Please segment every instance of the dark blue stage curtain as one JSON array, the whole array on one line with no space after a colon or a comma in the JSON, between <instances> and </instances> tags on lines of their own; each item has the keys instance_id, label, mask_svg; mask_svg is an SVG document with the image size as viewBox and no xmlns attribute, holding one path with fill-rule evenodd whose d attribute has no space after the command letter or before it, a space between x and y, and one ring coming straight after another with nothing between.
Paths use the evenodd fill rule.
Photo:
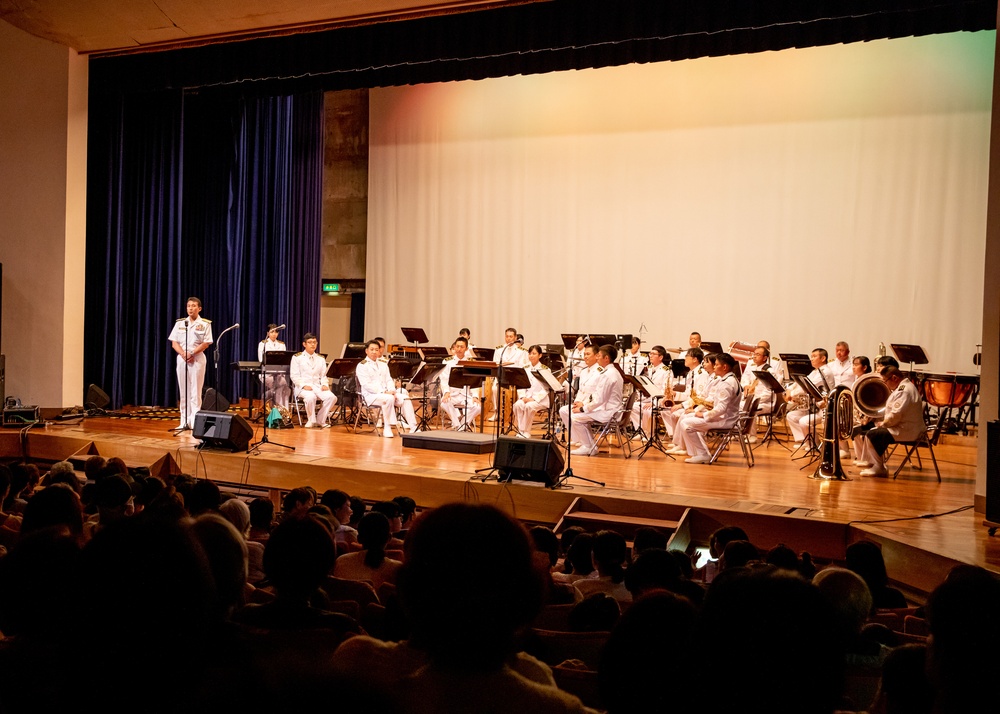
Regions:
<instances>
[{"instance_id":1,"label":"dark blue stage curtain","mask_svg":"<svg viewBox=\"0 0 1000 714\"><path fill-rule=\"evenodd\" d=\"M85 382L101 385L111 396L113 405L176 405L178 397L174 355L166 339L175 320L184 317L186 297L198 296L205 306L201 316L211 320L217 344L208 350L207 386L216 386L231 400L247 395L251 382L230 367L235 360L254 360L268 322L286 323L288 348L297 350L302 332L319 328L323 143L323 98L320 92L289 96L243 97L228 93L166 91L112 96L100 92L92 103L89 146ZM218 338L225 328L236 323L241 327Z\"/></svg>"}]
</instances>

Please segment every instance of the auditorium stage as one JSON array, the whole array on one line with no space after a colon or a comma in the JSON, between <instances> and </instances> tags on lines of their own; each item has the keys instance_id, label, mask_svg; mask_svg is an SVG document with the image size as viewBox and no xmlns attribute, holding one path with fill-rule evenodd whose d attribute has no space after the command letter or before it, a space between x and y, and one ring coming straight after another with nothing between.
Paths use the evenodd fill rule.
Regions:
<instances>
[{"instance_id":1,"label":"auditorium stage","mask_svg":"<svg viewBox=\"0 0 1000 714\"><path fill-rule=\"evenodd\" d=\"M371 502L407 494L425 508L458 499L489 502L525 521L552 524L574 522L567 511L590 511L590 522L681 523L674 534L678 546L700 545L714 527L721 523L741 524L761 547L783 542L799 550L808 549L820 558L837 559L847 544L864 536L881 542L892 574L917 596L933 587L954 563L972 563L1000 572L1000 537L990 538L979 514L973 513L976 449L973 437L945 437L935 450L943 479L940 485L927 458L921 471L906 466L897 479L861 478L854 467L847 467L851 481L835 482L809 479L815 465L799 470L805 461L793 461L784 446L772 442L755 449L756 466L748 469L738 447L730 448L715 465L689 465L652 450L642 458L625 459L616 446L594 457L572 457L573 475L605 483L602 487L574 478L554 490L536 482L499 483L476 472L491 467L493 455L456 453L404 447L402 438L386 439L371 432L353 434L342 424L323 430L297 428L268 431L269 441L250 454L199 448L190 431L176 437L169 430L176 420L147 418L123 419L101 416L0 431L0 458L25 457L52 461L95 454L121 457L131 466L147 466L154 474L188 473L275 497L296 486L311 486L320 492L334 486ZM261 425L250 422L256 429L252 441L261 439ZM898 453L890 463L890 472L902 458Z\"/></svg>"}]
</instances>

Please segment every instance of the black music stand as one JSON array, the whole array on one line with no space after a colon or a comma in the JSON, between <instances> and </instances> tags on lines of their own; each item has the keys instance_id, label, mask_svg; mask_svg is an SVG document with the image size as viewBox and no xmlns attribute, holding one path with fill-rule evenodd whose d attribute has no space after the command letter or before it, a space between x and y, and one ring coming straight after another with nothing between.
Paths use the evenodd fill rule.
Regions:
<instances>
[{"instance_id":1,"label":"black music stand","mask_svg":"<svg viewBox=\"0 0 1000 714\"><path fill-rule=\"evenodd\" d=\"M596 347L600 347L604 345L610 345L614 346L617 340L617 334L602 333L600 334L590 334L591 343Z\"/></svg>"},{"instance_id":2,"label":"black music stand","mask_svg":"<svg viewBox=\"0 0 1000 714\"><path fill-rule=\"evenodd\" d=\"M652 399L652 396L646 387L636 376L632 375L626 374L620 364L616 362L615 365L622 377L623 381L623 390L625 384L630 385L634 391L638 392L639 396L640 416L642 409L643 395ZM646 436L641 424L641 417L640 420L640 425L638 430L633 432L631 436L633 439L637 434L641 438Z\"/></svg>"},{"instance_id":3,"label":"black music stand","mask_svg":"<svg viewBox=\"0 0 1000 714\"><path fill-rule=\"evenodd\" d=\"M280 366L285 365L290 369L290 365L291 359L294 353L289 351L275 351L269 352L265 351L263 356L262 369L262 374L266 373L268 366ZM268 432L269 414L263 414L263 428L262 435L260 440L251 444L247 449L248 453L253 452L258 452L261 445L268 444L295 451L295 447L277 442L273 442L269 439ZM266 400L262 393L262 407Z\"/></svg>"},{"instance_id":4,"label":"black music stand","mask_svg":"<svg viewBox=\"0 0 1000 714\"><path fill-rule=\"evenodd\" d=\"M552 368L547 370L537 369L532 372L548 392L549 404L549 410L545 432L542 438L551 440L554 436L555 430L555 418L557 414L557 394L563 393L563 386L555 376Z\"/></svg>"},{"instance_id":5,"label":"black music stand","mask_svg":"<svg viewBox=\"0 0 1000 714\"><path fill-rule=\"evenodd\" d=\"M351 400L346 400L344 396L344 384L348 379L356 376L356 369L366 355L361 357L336 358L327 366L326 377L331 380L331 386L336 379L336 387L331 387L337 399L336 413L333 419L335 422L342 417L348 423L347 412L347 402L351 401L353 405L357 397L357 386L351 396Z\"/></svg>"},{"instance_id":6,"label":"black music stand","mask_svg":"<svg viewBox=\"0 0 1000 714\"><path fill-rule=\"evenodd\" d=\"M421 388L420 407L420 414L417 427L417 431L430 431L430 417L428 403L431 387L444 367L443 363L439 361L433 362L426 362L422 361L411 377L407 386L409 390L417 385Z\"/></svg>"},{"instance_id":7,"label":"black music stand","mask_svg":"<svg viewBox=\"0 0 1000 714\"><path fill-rule=\"evenodd\" d=\"M914 365L921 365L928 364L929 360L923 348L917 345L900 344L890 343L890 346L897 359L901 364L907 361L910 365L910 371L912 374Z\"/></svg>"},{"instance_id":8,"label":"black music stand","mask_svg":"<svg viewBox=\"0 0 1000 714\"><path fill-rule=\"evenodd\" d=\"M504 413L506 394L500 391L505 388L515 387L517 389L530 389L531 383L525 368L519 367L505 367L500 370L498 377L498 396L500 403L498 407L498 416ZM513 422L513 404L511 404L511 419L510 423L502 428L504 435L517 430Z\"/></svg>"},{"instance_id":9,"label":"black music stand","mask_svg":"<svg viewBox=\"0 0 1000 714\"><path fill-rule=\"evenodd\" d=\"M262 384L262 407L266 400L266 375L269 373L277 375L280 374L284 376L288 383L290 397L292 392L292 387L290 377L290 364L295 352L284 350L280 351L277 350L273 351L265 351L263 355L263 361L261 362Z\"/></svg>"},{"instance_id":10,"label":"black music stand","mask_svg":"<svg viewBox=\"0 0 1000 714\"><path fill-rule=\"evenodd\" d=\"M468 414L469 388L482 388L486 375L474 368L467 368L455 365L451 371L448 379L449 387L459 387L464 389L466 400L466 415L463 421L463 427L457 431L475 432L475 425L468 420Z\"/></svg>"},{"instance_id":11,"label":"black music stand","mask_svg":"<svg viewBox=\"0 0 1000 714\"><path fill-rule=\"evenodd\" d=\"M366 346L365 343L349 342L344 345L342 351L340 358L343 359L352 359L361 360L365 358L367 354Z\"/></svg>"},{"instance_id":12,"label":"black music stand","mask_svg":"<svg viewBox=\"0 0 1000 714\"><path fill-rule=\"evenodd\" d=\"M700 348L706 355L710 353L715 354L719 354L725 351L725 350L721 342L709 341L702 340L700 344Z\"/></svg>"},{"instance_id":13,"label":"black music stand","mask_svg":"<svg viewBox=\"0 0 1000 714\"><path fill-rule=\"evenodd\" d=\"M642 458L650 448L655 448L672 460L676 460L672 454L668 454L665 447L659 435L660 403L666 396L653 393L651 389L655 389L656 384L646 377L640 377L640 395L645 394L651 398L651 415L650 424L651 432L643 448L638 455L638 459ZM642 410L640 397L640 435L642 432Z\"/></svg>"},{"instance_id":14,"label":"black music stand","mask_svg":"<svg viewBox=\"0 0 1000 714\"><path fill-rule=\"evenodd\" d=\"M763 437L755 448L758 448L763 445L772 441L779 444L782 448L791 451L777 436L774 431L774 423L777 412L782 402L777 399L777 395L784 394L785 390L782 384L771 372L764 370L753 370L753 373L758 380L763 383L770 389L772 394L771 401L770 418L768 421L768 427Z\"/></svg>"},{"instance_id":15,"label":"black music stand","mask_svg":"<svg viewBox=\"0 0 1000 714\"><path fill-rule=\"evenodd\" d=\"M810 422L810 428L801 445L792 452L792 460L798 460L806 457L811 458L800 470L809 466L822 455L815 439L817 418L812 418ZM790 375L792 379L804 390L809 398L810 408L810 416L819 414L814 408L816 403L823 400L823 395L807 376L800 373ZM794 455L805 446L805 450L801 456L797 457Z\"/></svg>"},{"instance_id":16,"label":"black music stand","mask_svg":"<svg viewBox=\"0 0 1000 714\"><path fill-rule=\"evenodd\" d=\"M412 343L414 348L418 348L418 345L427 343L429 341L425 331L421 328L414 328L400 327L401 330L406 340Z\"/></svg>"}]
</instances>

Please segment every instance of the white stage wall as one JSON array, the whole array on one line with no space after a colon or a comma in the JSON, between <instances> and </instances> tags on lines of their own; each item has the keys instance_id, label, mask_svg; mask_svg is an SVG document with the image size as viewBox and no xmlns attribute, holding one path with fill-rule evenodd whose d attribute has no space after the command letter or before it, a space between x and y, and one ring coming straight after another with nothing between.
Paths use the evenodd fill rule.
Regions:
<instances>
[{"instance_id":1,"label":"white stage wall","mask_svg":"<svg viewBox=\"0 0 1000 714\"><path fill-rule=\"evenodd\" d=\"M872 356L878 343L920 343L931 356L930 371L977 372L971 360L981 336L990 114L995 33L984 31L669 63L371 90L366 331L402 343L401 326L424 327L433 344L449 344L461 326L471 327L474 344L493 347L513 325L531 342L558 342L560 332L643 332L644 345L682 346L693 329L719 342L770 340L773 350L804 352L847 339L854 353Z\"/></svg>"}]
</instances>

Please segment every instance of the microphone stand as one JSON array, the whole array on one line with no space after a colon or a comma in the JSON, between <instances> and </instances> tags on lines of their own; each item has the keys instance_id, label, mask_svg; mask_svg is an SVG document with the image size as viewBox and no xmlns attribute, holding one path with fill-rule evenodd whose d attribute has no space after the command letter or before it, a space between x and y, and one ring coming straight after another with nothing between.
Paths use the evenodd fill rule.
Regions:
<instances>
[{"instance_id":1,"label":"microphone stand","mask_svg":"<svg viewBox=\"0 0 1000 714\"><path fill-rule=\"evenodd\" d=\"M189 404L188 398L189 384L189 372L188 345L189 319L185 319L185 343L184 350L185 368L184 393L183 400L180 411L183 422L181 426L170 430L176 437L188 428L188 417L187 412Z\"/></svg>"},{"instance_id":2,"label":"microphone stand","mask_svg":"<svg viewBox=\"0 0 1000 714\"><path fill-rule=\"evenodd\" d=\"M550 488L554 490L558 488L562 488L567 480L571 478L575 478L604 487L606 483L582 477L577 477L573 472L571 463L572 455L572 421L573 407L575 396L573 393L573 365L574 361L571 354L568 376L570 388L570 397L568 407L566 446L567 451L566 458L566 469L560 477ZM588 334L585 344L590 342Z\"/></svg>"}]
</instances>

